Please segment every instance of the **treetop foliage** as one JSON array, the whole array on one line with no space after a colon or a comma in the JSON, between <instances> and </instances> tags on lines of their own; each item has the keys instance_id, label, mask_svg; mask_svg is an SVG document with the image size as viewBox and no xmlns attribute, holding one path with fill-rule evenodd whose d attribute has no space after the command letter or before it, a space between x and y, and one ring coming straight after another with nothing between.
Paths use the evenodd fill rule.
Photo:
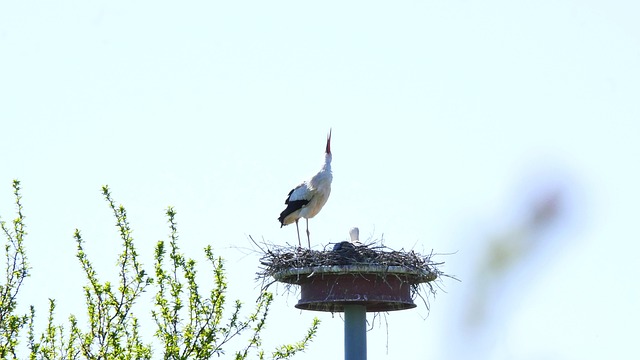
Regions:
<instances>
[{"instance_id":1,"label":"treetop foliage","mask_svg":"<svg viewBox=\"0 0 640 360\"><path fill-rule=\"evenodd\" d=\"M228 285L223 259L214 255L210 246L205 247L204 253L213 273L213 288L205 295L200 289L195 262L180 251L175 208L167 207L166 214L170 230L168 242L161 240L157 242L154 254L154 269L153 276L146 272L137 252L125 208L115 203L107 186L102 186L102 193L116 221L121 247L117 262L118 277L116 282L100 280L84 248L85 241L77 228L73 234L77 247L76 256L86 279L83 289L88 321L82 325L74 314L70 315L66 324L57 324L55 318L56 301L50 298L46 328L39 334L34 327L35 310L32 305L28 314L17 314L18 294L23 283L32 270L28 262L25 247L26 235L19 180L14 180L13 185L17 216L10 224L0 219L0 224L5 240L5 270L4 283L0 283L0 359L22 359L27 352L30 359L149 359L153 358L176 359L207 359L226 355L232 340L234 345L241 344L233 353L236 360L250 359L250 355L260 359L287 359L304 350L315 336L320 321L316 318L300 341L280 346L267 355L262 345L262 336L273 297L271 293L265 291L260 294L254 308L247 315L240 300L229 303L226 297ZM155 326L155 342L143 339L140 333L140 316L150 315ZM150 312L137 302L144 292L155 291L153 308Z\"/></svg>"}]
</instances>

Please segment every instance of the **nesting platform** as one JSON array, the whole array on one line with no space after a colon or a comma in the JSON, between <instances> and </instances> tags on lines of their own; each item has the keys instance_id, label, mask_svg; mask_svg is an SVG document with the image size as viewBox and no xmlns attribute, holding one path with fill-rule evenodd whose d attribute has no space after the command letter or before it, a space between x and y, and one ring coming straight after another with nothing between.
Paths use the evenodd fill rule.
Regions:
<instances>
[{"instance_id":1,"label":"nesting platform","mask_svg":"<svg viewBox=\"0 0 640 360\"><path fill-rule=\"evenodd\" d=\"M413 300L413 292L419 284L435 280L437 273L401 266L389 266L370 264L354 264L350 265L320 266L316 267L294 268L278 272L273 276L277 281L300 286L301 297L295 307L299 309L330 312L343 312L345 305L364 305L367 312L384 312L409 309L417 307Z\"/></svg>"},{"instance_id":2,"label":"nesting platform","mask_svg":"<svg viewBox=\"0 0 640 360\"><path fill-rule=\"evenodd\" d=\"M300 286L300 301L294 306L298 309L331 312L342 312L347 305L360 305L366 307L366 312L385 312L415 308L414 299L418 296L424 299L430 294L421 294L421 291L434 292L431 282L439 278L443 274L436 268L443 263L435 263L431 260L432 254L424 255L411 251L395 251L379 244L355 245L348 242L334 244L332 250L317 251L308 249L285 247L262 247L264 253L261 259L261 270L257 276L265 281L270 278L281 283Z\"/></svg>"}]
</instances>

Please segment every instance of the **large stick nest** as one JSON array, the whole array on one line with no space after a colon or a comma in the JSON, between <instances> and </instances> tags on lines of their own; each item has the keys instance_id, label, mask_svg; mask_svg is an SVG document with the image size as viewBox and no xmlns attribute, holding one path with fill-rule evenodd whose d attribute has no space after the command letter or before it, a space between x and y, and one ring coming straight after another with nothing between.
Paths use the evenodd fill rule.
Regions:
<instances>
[{"instance_id":1,"label":"large stick nest","mask_svg":"<svg viewBox=\"0 0 640 360\"><path fill-rule=\"evenodd\" d=\"M417 291L421 285L426 285L431 293L435 292L430 282L437 280L446 275L437 268L444 262L436 262L432 260L435 253L421 254L412 250L394 250L382 245L381 241L374 241L370 243L352 243L345 241L339 243L327 245L323 250L314 250L290 246L281 246L265 243L259 244L251 238L253 242L261 251L260 265L257 275L257 279L262 282L265 289L277 280L279 274L295 271L297 269L327 267L349 265L360 265L364 267L378 267L383 269L391 267L402 267L408 271L415 272L418 276L413 277L414 281L411 286Z\"/></svg>"}]
</instances>

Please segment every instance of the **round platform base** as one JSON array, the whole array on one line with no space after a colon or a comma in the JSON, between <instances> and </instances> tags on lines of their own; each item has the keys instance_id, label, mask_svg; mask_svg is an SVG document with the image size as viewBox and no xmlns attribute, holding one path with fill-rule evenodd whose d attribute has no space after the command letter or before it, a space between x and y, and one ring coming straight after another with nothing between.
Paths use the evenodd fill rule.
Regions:
<instances>
[{"instance_id":1,"label":"round platform base","mask_svg":"<svg viewBox=\"0 0 640 360\"><path fill-rule=\"evenodd\" d=\"M345 305L364 305L367 312L384 312L416 308L412 298L412 285L433 280L433 274L398 266L362 265L345 265L337 266L289 269L276 274L276 280L287 283L299 285L301 289L301 297L295 307L299 309L332 312L343 312Z\"/></svg>"}]
</instances>

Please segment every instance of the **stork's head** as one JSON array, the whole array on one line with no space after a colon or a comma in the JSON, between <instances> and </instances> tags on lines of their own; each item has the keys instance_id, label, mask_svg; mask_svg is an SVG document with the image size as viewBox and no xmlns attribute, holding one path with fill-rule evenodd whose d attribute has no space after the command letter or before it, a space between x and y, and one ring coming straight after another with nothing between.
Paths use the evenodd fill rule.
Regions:
<instances>
[{"instance_id":1,"label":"stork's head","mask_svg":"<svg viewBox=\"0 0 640 360\"><path fill-rule=\"evenodd\" d=\"M331 128L330 131L327 137L326 150L326 154L331 154L330 146L331 136Z\"/></svg>"},{"instance_id":2,"label":"stork's head","mask_svg":"<svg viewBox=\"0 0 640 360\"><path fill-rule=\"evenodd\" d=\"M359 242L359 229L358 227L354 227L349 230L349 234L351 239L351 242L354 243Z\"/></svg>"}]
</instances>

